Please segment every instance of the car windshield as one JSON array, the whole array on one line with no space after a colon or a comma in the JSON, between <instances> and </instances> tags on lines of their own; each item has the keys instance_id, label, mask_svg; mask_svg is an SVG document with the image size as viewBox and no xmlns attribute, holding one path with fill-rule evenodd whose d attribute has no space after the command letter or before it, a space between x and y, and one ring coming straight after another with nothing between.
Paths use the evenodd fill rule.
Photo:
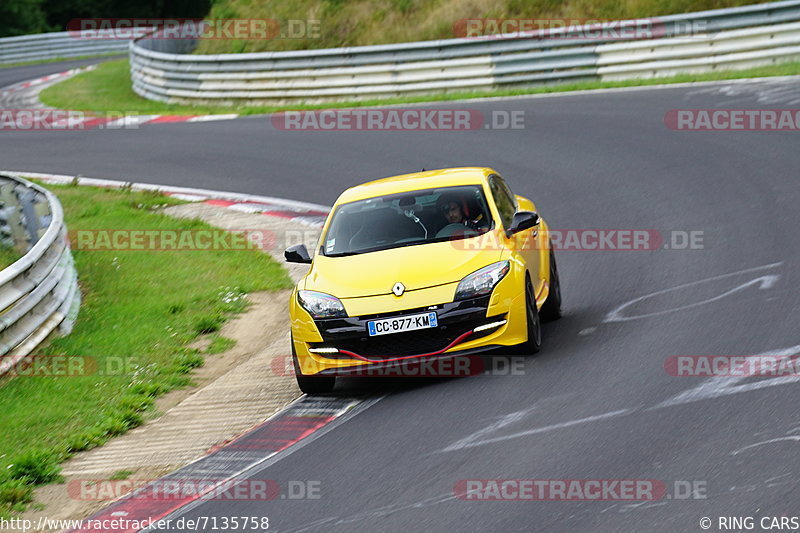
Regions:
<instances>
[{"instance_id":1,"label":"car windshield","mask_svg":"<svg viewBox=\"0 0 800 533\"><path fill-rule=\"evenodd\" d=\"M366 199L340 205L334 213L328 230L323 240L320 252L324 255L331 257L357 254L399 247L468 238L482 234L492 228L493 223L481 186L473 185L422 190Z\"/></svg>"}]
</instances>

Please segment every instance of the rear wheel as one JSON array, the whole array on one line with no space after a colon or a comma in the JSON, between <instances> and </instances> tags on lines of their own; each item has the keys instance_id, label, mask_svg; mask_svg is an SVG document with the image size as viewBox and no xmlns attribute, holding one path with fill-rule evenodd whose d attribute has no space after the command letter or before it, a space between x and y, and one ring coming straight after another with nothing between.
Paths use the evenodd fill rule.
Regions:
<instances>
[{"instance_id":1,"label":"rear wheel","mask_svg":"<svg viewBox=\"0 0 800 533\"><path fill-rule=\"evenodd\" d=\"M550 288L548 296L540 312L541 319L544 321L550 321L558 319L562 316L561 305L562 302L561 295L560 281L554 252L551 247L550 254Z\"/></svg>"},{"instance_id":2,"label":"rear wheel","mask_svg":"<svg viewBox=\"0 0 800 533\"><path fill-rule=\"evenodd\" d=\"M314 395L330 393L334 388L336 379L335 376L302 375L294 346L293 337L291 341L292 349L292 357L296 380L299 388L304 393L310 395Z\"/></svg>"},{"instance_id":3,"label":"rear wheel","mask_svg":"<svg viewBox=\"0 0 800 533\"><path fill-rule=\"evenodd\" d=\"M542 337L541 332L541 325L532 284L529 277L526 277L526 306L527 328L527 341L520 346L520 352L525 355L531 355L539 352L541 348Z\"/></svg>"}]
</instances>

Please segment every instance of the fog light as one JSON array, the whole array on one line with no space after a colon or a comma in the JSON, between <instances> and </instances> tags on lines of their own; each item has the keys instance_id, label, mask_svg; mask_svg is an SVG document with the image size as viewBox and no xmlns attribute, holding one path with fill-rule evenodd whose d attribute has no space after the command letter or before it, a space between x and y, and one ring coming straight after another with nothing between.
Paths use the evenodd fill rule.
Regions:
<instances>
[{"instance_id":1,"label":"fog light","mask_svg":"<svg viewBox=\"0 0 800 533\"><path fill-rule=\"evenodd\" d=\"M503 320L497 321L482 325L477 327L473 329L473 333L475 333L495 328L499 327L507 323L507 320Z\"/></svg>"},{"instance_id":2,"label":"fog light","mask_svg":"<svg viewBox=\"0 0 800 533\"><path fill-rule=\"evenodd\" d=\"M340 352L337 348L329 347L320 347L318 348L309 348L309 352L317 354L335 354Z\"/></svg>"}]
</instances>

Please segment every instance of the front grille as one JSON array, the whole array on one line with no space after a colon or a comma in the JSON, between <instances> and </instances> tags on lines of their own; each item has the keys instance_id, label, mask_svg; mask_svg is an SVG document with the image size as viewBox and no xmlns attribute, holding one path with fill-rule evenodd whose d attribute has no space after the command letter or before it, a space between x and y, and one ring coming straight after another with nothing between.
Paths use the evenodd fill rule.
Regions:
<instances>
[{"instance_id":1,"label":"front grille","mask_svg":"<svg viewBox=\"0 0 800 533\"><path fill-rule=\"evenodd\" d=\"M454 328L445 326L433 329L426 329L371 337L367 336L355 338L339 339L331 343L314 343L314 346L331 346L367 357L379 359L387 359L400 356L420 355L442 350L462 334L481 324L486 323L486 319L459 322ZM477 333L464 340L476 338L489 334L492 330ZM343 353L340 357L346 357Z\"/></svg>"},{"instance_id":2,"label":"front grille","mask_svg":"<svg viewBox=\"0 0 800 533\"><path fill-rule=\"evenodd\" d=\"M462 334L490 321L504 319L505 315L486 316L489 300L489 296L441 304L433 306L369 315L331 319L314 320L324 342L309 343L309 348L322 347L334 347L378 360L396 357L421 355L442 350ZM370 320L415 314L429 311L431 307L436 307L439 327L370 337L367 333L367 322ZM343 354L325 354L324 358L351 359ZM490 330L471 335L468 340L490 334L496 330Z\"/></svg>"},{"instance_id":3,"label":"front grille","mask_svg":"<svg viewBox=\"0 0 800 533\"><path fill-rule=\"evenodd\" d=\"M396 311L364 315L357 317L360 320L371 320L395 317L396 316L404 316L412 314L426 313L440 309L444 306L441 305L432 305L423 307L407 309L400 311Z\"/></svg>"}]
</instances>

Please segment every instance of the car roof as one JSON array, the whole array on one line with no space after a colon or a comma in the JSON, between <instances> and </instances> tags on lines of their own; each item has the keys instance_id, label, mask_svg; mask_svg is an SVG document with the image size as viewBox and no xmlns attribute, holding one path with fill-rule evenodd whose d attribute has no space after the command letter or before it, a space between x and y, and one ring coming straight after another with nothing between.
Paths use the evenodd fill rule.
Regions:
<instances>
[{"instance_id":1,"label":"car roof","mask_svg":"<svg viewBox=\"0 0 800 533\"><path fill-rule=\"evenodd\" d=\"M480 185L484 183L487 176L497 172L487 167L461 167L418 172L385 178L364 183L345 190L337 200L336 204L346 203L364 199L411 191L441 187L465 185Z\"/></svg>"}]
</instances>

